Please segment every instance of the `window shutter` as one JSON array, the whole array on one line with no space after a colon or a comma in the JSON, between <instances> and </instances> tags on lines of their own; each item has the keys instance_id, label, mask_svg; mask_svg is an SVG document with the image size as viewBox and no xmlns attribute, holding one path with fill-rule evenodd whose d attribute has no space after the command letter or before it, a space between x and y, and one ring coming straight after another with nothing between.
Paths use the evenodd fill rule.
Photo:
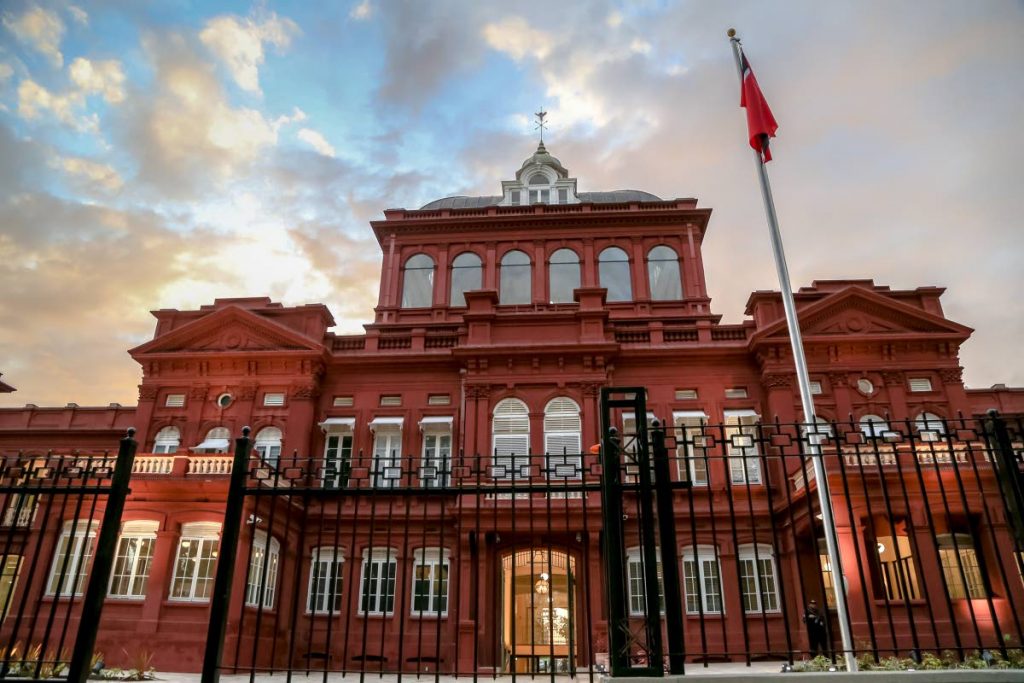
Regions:
<instances>
[{"instance_id":1,"label":"window shutter","mask_svg":"<svg viewBox=\"0 0 1024 683\"><path fill-rule=\"evenodd\" d=\"M499 455L528 455L530 450L529 429L529 417L527 408L522 402L516 399L505 399L496 406L493 419L493 445L495 452Z\"/></svg>"},{"instance_id":2,"label":"window shutter","mask_svg":"<svg viewBox=\"0 0 1024 683\"><path fill-rule=\"evenodd\" d=\"M184 407L185 396L184 394L170 394L166 396L165 407Z\"/></svg>"},{"instance_id":3,"label":"window shutter","mask_svg":"<svg viewBox=\"0 0 1024 683\"><path fill-rule=\"evenodd\" d=\"M285 399L285 393L266 393L264 396L263 406L283 406Z\"/></svg>"},{"instance_id":4,"label":"window shutter","mask_svg":"<svg viewBox=\"0 0 1024 683\"><path fill-rule=\"evenodd\" d=\"M930 378L911 378L909 381L910 392L928 392L932 391L932 386Z\"/></svg>"},{"instance_id":5,"label":"window shutter","mask_svg":"<svg viewBox=\"0 0 1024 683\"><path fill-rule=\"evenodd\" d=\"M546 407L544 420L545 452L549 454L580 454L582 450L581 429L581 421L578 406L570 399L561 397L552 400Z\"/></svg>"}]
</instances>

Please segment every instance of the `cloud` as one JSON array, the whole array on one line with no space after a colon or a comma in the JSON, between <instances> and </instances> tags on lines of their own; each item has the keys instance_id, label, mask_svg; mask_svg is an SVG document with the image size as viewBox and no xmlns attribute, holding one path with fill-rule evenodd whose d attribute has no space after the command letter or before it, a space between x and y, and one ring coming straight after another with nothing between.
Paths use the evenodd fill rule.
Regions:
<instances>
[{"instance_id":1,"label":"cloud","mask_svg":"<svg viewBox=\"0 0 1024 683\"><path fill-rule=\"evenodd\" d=\"M89 16L87 12L81 8L75 5L68 5L66 9L74 21L80 25L84 26L88 25L89 20Z\"/></svg>"},{"instance_id":2,"label":"cloud","mask_svg":"<svg viewBox=\"0 0 1024 683\"><path fill-rule=\"evenodd\" d=\"M61 94L53 93L31 79L25 79L18 86L18 115L27 120L35 120L47 112L52 113L61 122L80 131L96 131L98 126L98 118L94 115L80 116L75 112L84 105L84 95L79 91L71 91Z\"/></svg>"},{"instance_id":3,"label":"cloud","mask_svg":"<svg viewBox=\"0 0 1024 683\"><path fill-rule=\"evenodd\" d=\"M91 61L85 58L79 57L72 62L69 69L70 78L80 92L87 95L94 94L101 94L104 100L109 103L116 104L122 102L125 96L124 89L125 76L120 62L116 60Z\"/></svg>"},{"instance_id":4,"label":"cloud","mask_svg":"<svg viewBox=\"0 0 1024 683\"><path fill-rule=\"evenodd\" d=\"M309 145L319 153L325 156L332 157L336 156L335 148L326 140L322 134L312 129L306 128L301 128L297 134L298 138Z\"/></svg>"},{"instance_id":5,"label":"cloud","mask_svg":"<svg viewBox=\"0 0 1024 683\"><path fill-rule=\"evenodd\" d=\"M359 21L367 20L371 17L373 10L370 0L361 0L363 1L356 5L351 10L349 16L353 19Z\"/></svg>"},{"instance_id":6,"label":"cloud","mask_svg":"<svg viewBox=\"0 0 1024 683\"><path fill-rule=\"evenodd\" d=\"M544 59L551 51L555 40L549 33L533 28L521 17L508 17L498 22L488 24L483 27L483 35L488 44L492 48L510 55L514 60L519 61L528 56L538 59Z\"/></svg>"},{"instance_id":7,"label":"cloud","mask_svg":"<svg viewBox=\"0 0 1024 683\"><path fill-rule=\"evenodd\" d=\"M0 61L0 86L4 85L12 76L14 72L13 67L9 64Z\"/></svg>"},{"instance_id":8,"label":"cloud","mask_svg":"<svg viewBox=\"0 0 1024 683\"><path fill-rule=\"evenodd\" d=\"M59 157L54 160L54 164L70 175L75 180L81 182L86 189L92 191L99 190L105 192L116 192L122 188L124 182L121 176L112 166L79 157Z\"/></svg>"},{"instance_id":9,"label":"cloud","mask_svg":"<svg viewBox=\"0 0 1024 683\"><path fill-rule=\"evenodd\" d=\"M203 44L225 64L238 86L250 92L260 92L259 81L259 68L265 60L264 44L269 44L279 49L287 48L293 37L299 34L299 27L291 20L270 12L259 21L232 15L218 16L208 21L199 36Z\"/></svg>"},{"instance_id":10,"label":"cloud","mask_svg":"<svg viewBox=\"0 0 1024 683\"><path fill-rule=\"evenodd\" d=\"M14 34L19 41L31 47L48 58L54 67L59 68L63 66L63 56L60 50L60 44L65 31L65 25L57 14L38 6L34 6L27 10L19 17L15 18L5 13L2 20L5 27Z\"/></svg>"}]
</instances>

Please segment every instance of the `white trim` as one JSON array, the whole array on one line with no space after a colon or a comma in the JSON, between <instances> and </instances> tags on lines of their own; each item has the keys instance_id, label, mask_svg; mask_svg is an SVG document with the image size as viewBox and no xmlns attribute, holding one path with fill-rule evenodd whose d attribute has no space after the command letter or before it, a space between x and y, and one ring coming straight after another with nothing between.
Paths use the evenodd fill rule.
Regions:
<instances>
[{"instance_id":1,"label":"white trim","mask_svg":"<svg viewBox=\"0 0 1024 683\"><path fill-rule=\"evenodd\" d=\"M750 409L728 409L723 411L723 417L727 419L730 417L755 417L760 418L760 414L756 410Z\"/></svg>"},{"instance_id":2,"label":"white trim","mask_svg":"<svg viewBox=\"0 0 1024 683\"><path fill-rule=\"evenodd\" d=\"M230 444L229 439L209 439L209 438L198 444L189 450L212 449L228 449Z\"/></svg>"},{"instance_id":3,"label":"white trim","mask_svg":"<svg viewBox=\"0 0 1024 683\"><path fill-rule=\"evenodd\" d=\"M454 420L453 416L423 416L418 424L422 432L431 429L438 429L447 427L450 430L453 424Z\"/></svg>"},{"instance_id":4,"label":"white trim","mask_svg":"<svg viewBox=\"0 0 1024 683\"><path fill-rule=\"evenodd\" d=\"M379 416L372 419L369 424L370 432L374 432L381 428L386 429L401 429L404 422L404 417L388 416Z\"/></svg>"},{"instance_id":5,"label":"white trim","mask_svg":"<svg viewBox=\"0 0 1024 683\"><path fill-rule=\"evenodd\" d=\"M329 431L354 431L355 421L355 417L329 417L317 424L326 432Z\"/></svg>"},{"instance_id":6,"label":"white trim","mask_svg":"<svg viewBox=\"0 0 1024 683\"><path fill-rule=\"evenodd\" d=\"M635 419L635 412L627 412L622 414L623 420L631 420ZM656 414L652 411L647 411L647 417L648 421L651 421L657 419Z\"/></svg>"},{"instance_id":7,"label":"white trim","mask_svg":"<svg viewBox=\"0 0 1024 683\"><path fill-rule=\"evenodd\" d=\"M673 421L677 421L683 419L702 419L706 421L710 418L703 410L686 410L684 411L673 411L672 415L673 417Z\"/></svg>"}]
</instances>

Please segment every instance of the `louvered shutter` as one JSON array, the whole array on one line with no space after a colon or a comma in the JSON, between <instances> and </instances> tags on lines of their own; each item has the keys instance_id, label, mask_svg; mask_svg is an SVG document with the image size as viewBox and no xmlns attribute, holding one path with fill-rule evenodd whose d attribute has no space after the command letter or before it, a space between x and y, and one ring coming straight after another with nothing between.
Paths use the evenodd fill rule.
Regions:
<instances>
[{"instance_id":1,"label":"louvered shutter","mask_svg":"<svg viewBox=\"0 0 1024 683\"><path fill-rule=\"evenodd\" d=\"M544 421L545 445L545 452L554 455L578 455L582 452L581 423L578 405L570 399L566 398L555 398L546 406Z\"/></svg>"},{"instance_id":2,"label":"louvered shutter","mask_svg":"<svg viewBox=\"0 0 1024 683\"><path fill-rule=\"evenodd\" d=\"M524 403L516 399L504 399L495 407L492 426L494 461L495 468L491 474L496 478L509 478L513 476L513 469L528 465L530 448L529 419L528 409ZM524 476L522 472L516 472L516 478Z\"/></svg>"}]
</instances>

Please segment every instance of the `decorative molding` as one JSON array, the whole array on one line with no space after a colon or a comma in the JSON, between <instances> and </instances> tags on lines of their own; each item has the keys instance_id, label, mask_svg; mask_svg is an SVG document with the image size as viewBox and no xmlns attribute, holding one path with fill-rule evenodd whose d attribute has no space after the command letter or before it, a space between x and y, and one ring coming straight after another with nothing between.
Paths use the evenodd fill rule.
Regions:
<instances>
[{"instance_id":1,"label":"decorative molding","mask_svg":"<svg viewBox=\"0 0 1024 683\"><path fill-rule=\"evenodd\" d=\"M155 400L157 396L158 390L156 386L138 385L139 393L139 401L148 400Z\"/></svg>"},{"instance_id":2,"label":"decorative molding","mask_svg":"<svg viewBox=\"0 0 1024 683\"><path fill-rule=\"evenodd\" d=\"M762 383L765 388L772 389L790 389L793 385L793 376L788 374L767 374L762 377Z\"/></svg>"},{"instance_id":3,"label":"decorative molding","mask_svg":"<svg viewBox=\"0 0 1024 683\"><path fill-rule=\"evenodd\" d=\"M831 372L827 375L830 384L834 387L848 387L850 382L848 373L838 372Z\"/></svg>"},{"instance_id":4,"label":"decorative molding","mask_svg":"<svg viewBox=\"0 0 1024 683\"><path fill-rule=\"evenodd\" d=\"M189 398L197 400L205 400L207 396L209 390L207 386L198 386L196 387L192 387L189 391Z\"/></svg>"},{"instance_id":5,"label":"decorative molding","mask_svg":"<svg viewBox=\"0 0 1024 683\"><path fill-rule=\"evenodd\" d=\"M241 400L254 400L257 392L257 385L249 383L241 385L237 390L236 393L237 398Z\"/></svg>"},{"instance_id":6,"label":"decorative molding","mask_svg":"<svg viewBox=\"0 0 1024 683\"><path fill-rule=\"evenodd\" d=\"M962 384L962 374L963 370L960 366L956 368L946 368L938 370L940 378L944 384Z\"/></svg>"},{"instance_id":7,"label":"decorative molding","mask_svg":"<svg viewBox=\"0 0 1024 683\"><path fill-rule=\"evenodd\" d=\"M582 396L589 398L595 398L600 395L600 391L603 385L597 382L586 382L581 384Z\"/></svg>"},{"instance_id":8,"label":"decorative molding","mask_svg":"<svg viewBox=\"0 0 1024 683\"><path fill-rule=\"evenodd\" d=\"M467 398L480 399L485 399L489 398L491 391L490 385L486 384L468 384L466 387L466 392Z\"/></svg>"},{"instance_id":9,"label":"decorative molding","mask_svg":"<svg viewBox=\"0 0 1024 683\"><path fill-rule=\"evenodd\" d=\"M302 382L291 385L289 392L289 398L296 399L316 399L320 394L320 386L315 382Z\"/></svg>"},{"instance_id":10,"label":"decorative molding","mask_svg":"<svg viewBox=\"0 0 1024 683\"><path fill-rule=\"evenodd\" d=\"M890 386L902 386L905 382L905 376L903 372L899 371L887 371L881 373L885 385Z\"/></svg>"}]
</instances>

